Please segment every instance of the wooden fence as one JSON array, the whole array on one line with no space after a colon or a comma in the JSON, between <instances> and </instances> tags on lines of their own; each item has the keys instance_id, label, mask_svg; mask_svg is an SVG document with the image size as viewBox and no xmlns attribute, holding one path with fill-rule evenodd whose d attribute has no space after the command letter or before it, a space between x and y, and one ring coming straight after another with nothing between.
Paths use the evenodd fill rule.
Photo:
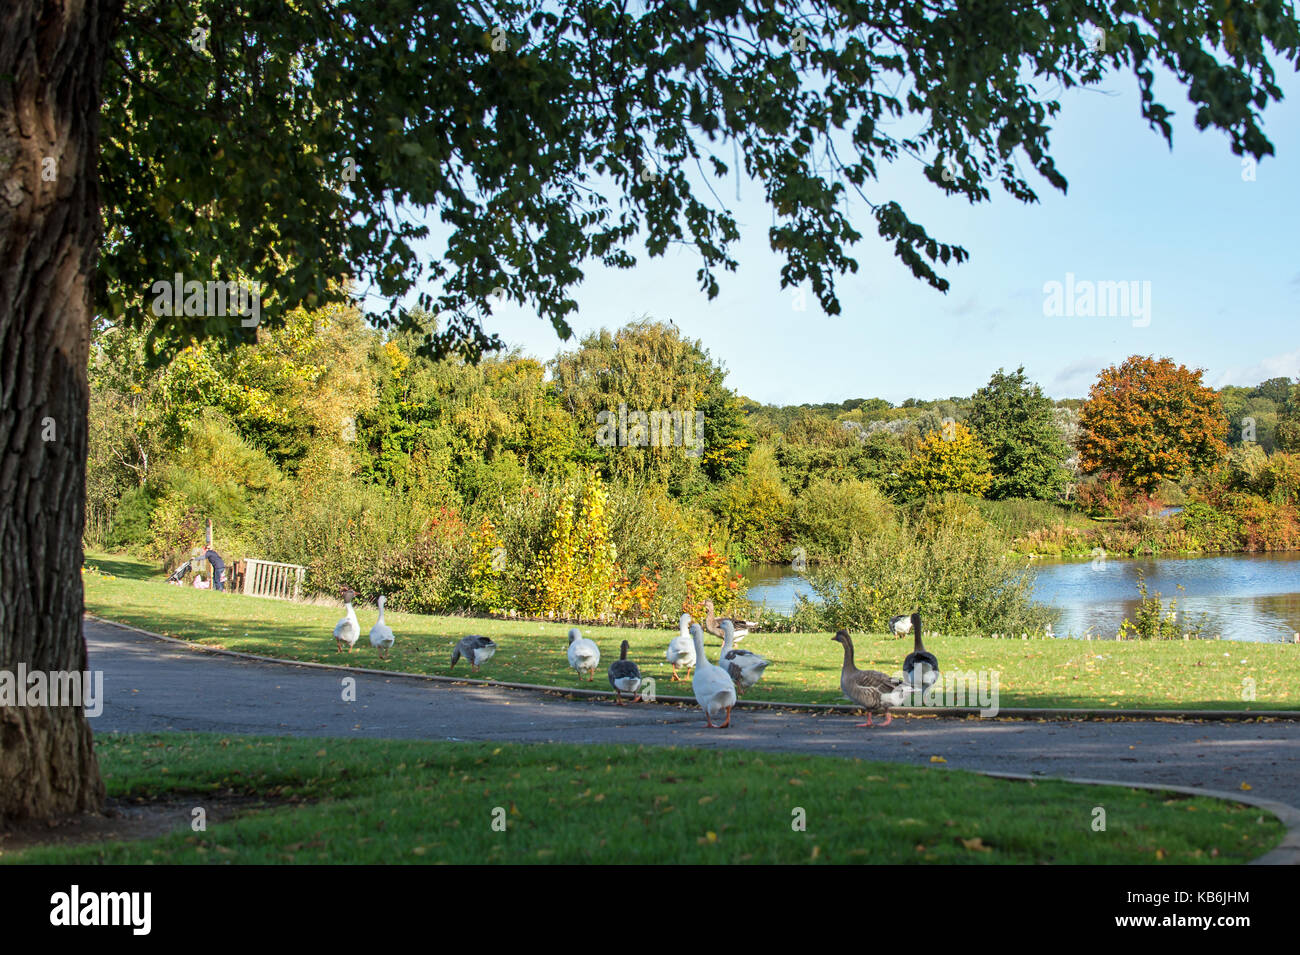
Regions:
<instances>
[{"instance_id":1,"label":"wooden fence","mask_svg":"<svg viewBox=\"0 0 1300 955\"><path fill-rule=\"evenodd\" d=\"M243 593L248 595L295 600L300 597L305 573L305 566L251 559L245 561L243 584Z\"/></svg>"}]
</instances>

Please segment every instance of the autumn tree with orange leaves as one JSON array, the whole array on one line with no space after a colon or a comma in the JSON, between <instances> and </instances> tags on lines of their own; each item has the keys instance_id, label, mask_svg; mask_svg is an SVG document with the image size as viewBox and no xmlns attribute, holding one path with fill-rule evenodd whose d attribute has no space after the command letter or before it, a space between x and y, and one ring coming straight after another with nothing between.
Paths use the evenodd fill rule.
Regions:
<instances>
[{"instance_id":1,"label":"autumn tree with orange leaves","mask_svg":"<svg viewBox=\"0 0 1300 955\"><path fill-rule=\"evenodd\" d=\"M1078 441L1081 467L1088 472L1114 472L1124 483L1147 493L1165 479L1173 481L1211 466L1225 453L1228 424L1217 393L1202 383L1203 369L1190 370L1168 358L1156 359L1134 355L1118 366L1107 367L1100 374L1080 412L1081 435Z\"/></svg>"}]
</instances>

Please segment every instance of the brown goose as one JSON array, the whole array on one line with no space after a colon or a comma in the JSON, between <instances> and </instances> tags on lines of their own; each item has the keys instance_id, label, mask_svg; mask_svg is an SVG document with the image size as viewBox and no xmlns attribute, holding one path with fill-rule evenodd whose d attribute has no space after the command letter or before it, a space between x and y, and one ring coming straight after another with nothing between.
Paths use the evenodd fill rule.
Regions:
<instances>
[{"instance_id":1,"label":"brown goose","mask_svg":"<svg viewBox=\"0 0 1300 955\"><path fill-rule=\"evenodd\" d=\"M833 639L844 646L844 659L841 675L841 689L845 696L868 711L867 723L855 724L860 727L873 726L872 714L885 713L886 719L882 726L887 726L892 720L891 707L900 705L912 689L901 680L873 670L858 670L854 664L854 651L851 639L847 631L841 628Z\"/></svg>"},{"instance_id":2,"label":"brown goose","mask_svg":"<svg viewBox=\"0 0 1300 955\"><path fill-rule=\"evenodd\" d=\"M726 639L722 626L722 620L715 617L715 608L711 599L705 599L704 604L706 615L703 628L712 635ZM734 630L734 642L738 643L753 629L757 629L757 622L741 620L732 618L731 622Z\"/></svg>"}]
</instances>

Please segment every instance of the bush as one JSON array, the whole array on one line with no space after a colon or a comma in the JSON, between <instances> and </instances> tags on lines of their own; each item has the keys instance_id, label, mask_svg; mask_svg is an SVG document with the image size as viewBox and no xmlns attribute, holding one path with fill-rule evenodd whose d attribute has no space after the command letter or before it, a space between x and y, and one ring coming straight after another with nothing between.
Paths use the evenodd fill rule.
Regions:
<instances>
[{"instance_id":1,"label":"bush","mask_svg":"<svg viewBox=\"0 0 1300 955\"><path fill-rule=\"evenodd\" d=\"M1057 504L1039 500L1010 498L999 500L976 499L975 505L988 523L1012 539L1020 538L1038 530L1060 526L1080 529L1089 526L1087 519L1074 510Z\"/></svg>"},{"instance_id":2,"label":"bush","mask_svg":"<svg viewBox=\"0 0 1300 955\"><path fill-rule=\"evenodd\" d=\"M803 548L808 559L821 560L842 554L850 545L854 535L869 536L897 520L894 506L876 486L869 481L851 480L836 483L818 476L812 480L807 489L795 504L792 524L794 545Z\"/></svg>"},{"instance_id":3,"label":"bush","mask_svg":"<svg viewBox=\"0 0 1300 955\"><path fill-rule=\"evenodd\" d=\"M426 534L384 553L372 579L367 596L374 600L381 593L388 594L396 609L417 613L456 612L467 608L472 600L468 592L468 542L465 524L453 510L445 509L431 522Z\"/></svg>"},{"instance_id":4,"label":"bush","mask_svg":"<svg viewBox=\"0 0 1300 955\"><path fill-rule=\"evenodd\" d=\"M922 512L913 523L898 523L870 537L856 537L842 558L811 573L810 582L822 601L819 630L840 628L877 633L886 629L889 617L921 607L928 629L946 633L1041 632L1054 616L1050 609L1032 602L1032 576L1022 562L1009 554L1002 536L982 521L970 505L947 499Z\"/></svg>"},{"instance_id":5,"label":"bush","mask_svg":"<svg viewBox=\"0 0 1300 955\"><path fill-rule=\"evenodd\" d=\"M1140 598L1134 621L1124 618L1117 635L1119 639L1177 639L1186 634L1191 637L1199 637L1207 627L1205 618L1189 623L1185 619L1180 620L1176 599L1171 598L1166 608L1160 592L1149 594L1144 574L1138 570L1138 590ZM1182 584L1177 589L1182 590Z\"/></svg>"},{"instance_id":6,"label":"bush","mask_svg":"<svg viewBox=\"0 0 1300 955\"><path fill-rule=\"evenodd\" d=\"M1094 542L1094 536L1084 531L1061 523L1052 526L1035 529L1016 539L1012 547L1018 553L1042 556L1059 557L1089 553L1095 547L1099 545Z\"/></svg>"},{"instance_id":7,"label":"bush","mask_svg":"<svg viewBox=\"0 0 1300 955\"><path fill-rule=\"evenodd\" d=\"M135 548L148 543L151 518L157 502L154 492L147 486L131 488L124 492L113 511L111 524L106 540L109 550L121 550Z\"/></svg>"},{"instance_id":8,"label":"bush","mask_svg":"<svg viewBox=\"0 0 1300 955\"><path fill-rule=\"evenodd\" d=\"M1203 500L1193 500L1186 504L1178 516L1178 521L1190 536L1192 543L1191 550L1217 551L1232 551L1238 549L1241 543L1241 524L1230 515L1221 512Z\"/></svg>"},{"instance_id":9,"label":"bush","mask_svg":"<svg viewBox=\"0 0 1300 955\"><path fill-rule=\"evenodd\" d=\"M1280 503L1284 502L1294 504L1300 503L1300 453L1277 452L1270 457L1268 467L1271 486L1270 491L1274 501Z\"/></svg>"},{"instance_id":10,"label":"bush","mask_svg":"<svg viewBox=\"0 0 1300 955\"><path fill-rule=\"evenodd\" d=\"M1076 505L1083 512L1093 517L1120 518L1148 510L1155 502L1123 484L1119 477L1113 474L1102 474L1092 480L1083 482L1077 490Z\"/></svg>"},{"instance_id":11,"label":"bush","mask_svg":"<svg viewBox=\"0 0 1300 955\"><path fill-rule=\"evenodd\" d=\"M259 552L254 556L300 564L307 567L306 591L336 598L342 586L352 587L366 601L385 593L393 610L409 612L444 612L465 604L467 552L465 526L454 509L426 510L401 492L389 492L344 476L314 484L311 495L298 498L280 520L265 527L258 540Z\"/></svg>"},{"instance_id":12,"label":"bush","mask_svg":"<svg viewBox=\"0 0 1300 955\"><path fill-rule=\"evenodd\" d=\"M744 475L728 483L721 492L719 505L722 517L741 555L745 560L761 562L781 562L787 554L789 516L792 506L791 495L784 485L771 448L760 445L749 457Z\"/></svg>"},{"instance_id":13,"label":"bush","mask_svg":"<svg viewBox=\"0 0 1300 955\"><path fill-rule=\"evenodd\" d=\"M183 557L188 557L196 541L203 540L206 521L212 519L217 534L213 544L228 561L255 555L255 541L263 534L268 524L275 524L286 482L267 455L248 444L220 414L208 411L193 423L177 456L162 472L159 501L150 516L148 554L161 559L168 570Z\"/></svg>"},{"instance_id":14,"label":"bush","mask_svg":"<svg viewBox=\"0 0 1300 955\"><path fill-rule=\"evenodd\" d=\"M1229 497L1229 513L1240 522L1246 551L1280 551L1300 549L1300 525L1295 507L1270 501L1256 495L1234 494Z\"/></svg>"},{"instance_id":15,"label":"bush","mask_svg":"<svg viewBox=\"0 0 1300 955\"><path fill-rule=\"evenodd\" d=\"M946 422L942 427L927 434L915 454L900 467L894 484L900 496L909 499L948 492L966 493L981 497L993 483L988 450L963 424Z\"/></svg>"}]
</instances>

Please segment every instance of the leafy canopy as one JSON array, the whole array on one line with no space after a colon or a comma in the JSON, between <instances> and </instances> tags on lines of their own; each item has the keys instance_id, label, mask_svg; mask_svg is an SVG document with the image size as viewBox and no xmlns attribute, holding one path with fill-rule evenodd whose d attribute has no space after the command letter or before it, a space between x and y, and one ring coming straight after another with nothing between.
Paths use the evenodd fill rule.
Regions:
<instances>
[{"instance_id":1,"label":"leafy canopy","mask_svg":"<svg viewBox=\"0 0 1300 955\"><path fill-rule=\"evenodd\" d=\"M1088 471L1115 472L1125 484L1149 492L1163 480L1176 481L1193 472L1204 470L1218 461L1227 450L1224 440L1228 426L1218 394L1201 382L1203 370L1191 370L1169 358L1134 356L1101 372L1080 412L1081 433L1078 444L1082 468Z\"/></svg>"},{"instance_id":2,"label":"leafy canopy","mask_svg":"<svg viewBox=\"0 0 1300 955\"><path fill-rule=\"evenodd\" d=\"M1068 476L1063 466L1068 450L1055 421L1055 406L1037 384L1027 380L1022 366L1010 375L999 369L985 386L974 394L968 414L968 422L980 440L989 450L993 474L988 496L994 499L1015 497L1051 500L1059 494Z\"/></svg>"},{"instance_id":3,"label":"leafy canopy","mask_svg":"<svg viewBox=\"0 0 1300 955\"><path fill-rule=\"evenodd\" d=\"M917 452L899 468L896 484L904 498L916 498L952 492L983 496L993 482L988 450L964 424L947 421L942 429L930 432L921 442Z\"/></svg>"},{"instance_id":4,"label":"leafy canopy","mask_svg":"<svg viewBox=\"0 0 1300 955\"><path fill-rule=\"evenodd\" d=\"M967 259L966 249L932 235L876 184L881 166L907 156L937 189L978 203L997 185L1022 202L1037 201L1028 169L1063 191L1067 181L1051 157L1049 135L1061 91L1128 69L1138 82L1144 119L1168 140L1170 111L1153 96L1157 64L1172 72L1189 93L1198 126L1224 129L1235 153L1261 157L1274 151L1260 127L1260 110L1281 97L1268 56L1296 61L1300 36L1291 6L1282 0L1227 4L1219 0L1048 0L1018 4L825 0L649 0L641 10L593 0L287 0L125 0L103 88L100 173L105 237L96 290L101 315L149 329L159 356L206 335L247 341L253 332L237 319L200 315L156 316L145 308L159 279L248 279L263 287L263 320L274 323L296 306L317 307L356 291L379 303L382 321L399 320L407 293L442 320L424 336L427 348L472 356L501 342L483 326L493 303L507 298L532 308L567 339L575 286L589 261L630 269L638 236L653 257L678 244L694 250L699 286L713 298L721 270L734 270L738 224L713 184L732 175L736 155L774 210L768 243L783 254L782 285L809 283L827 314L840 313L835 279L858 268L850 250L867 220L915 276L944 292L943 267ZM434 237L426 222L437 219L447 231Z\"/></svg>"}]
</instances>

